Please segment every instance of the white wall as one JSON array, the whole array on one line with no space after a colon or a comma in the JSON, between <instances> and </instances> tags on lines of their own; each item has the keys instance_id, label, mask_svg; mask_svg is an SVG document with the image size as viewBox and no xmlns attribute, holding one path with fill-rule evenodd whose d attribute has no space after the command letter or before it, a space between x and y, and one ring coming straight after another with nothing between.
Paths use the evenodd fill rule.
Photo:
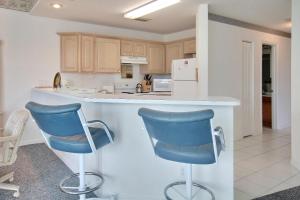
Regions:
<instances>
[{"instance_id":1,"label":"white wall","mask_svg":"<svg viewBox=\"0 0 300 200\"><path fill-rule=\"evenodd\" d=\"M300 168L300 136L299 132L300 120L300 94L299 90L300 86L300 81L299 77L300 71L300 59L299 55L300 49L300 11L299 13L300 7L300 1L298 0L293 0L292 3L292 59L292 136L292 162L299 170Z\"/></svg>"},{"instance_id":2,"label":"white wall","mask_svg":"<svg viewBox=\"0 0 300 200\"><path fill-rule=\"evenodd\" d=\"M277 103L278 117L276 122L278 130L290 126L290 94L290 50L291 40L287 38L234 26L217 22L211 21L209 23L209 95L215 96L213 95L230 96L241 100L242 94L242 40L254 42L254 48L255 58L254 62L255 90L255 117L256 121L255 134L261 134L261 123L262 118L261 113L262 108L261 99L262 90L261 85L261 65L262 43L266 42L277 46L278 53L277 68L277 74L278 96ZM236 111L236 138L240 138L242 132L241 127L241 106Z\"/></svg>"},{"instance_id":3,"label":"white wall","mask_svg":"<svg viewBox=\"0 0 300 200\"><path fill-rule=\"evenodd\" d=\"M0 41L3 41L2 58L3 56L3 84L4 88L3 93L3 108L5 113L4 118L6 119L8 114L15 109L22 108L30 98L30 90L35 86L46 83L51 83L54 75L59 69L59 38L56 32L87 32L111 35L116 36L129 37L161 41L164 39L162 35L139 31L103 26L94 25L54 19L32 16L28 14L20 12L3 9L0 8ZM35 142L34 138L40 139L35 130L36 127L30 122L24 134L23 143L28 143ZM116 75L98 76L93 75L94 82L97 84L99 79L116 79ZM81 79L90 80L91 75L87 75Z\"/></svg>"},{"instance_id":4,"label":"white wall","mask_svg":"<svg viewBox=\"0 0 300 200\"><path fill-rule=\"evenodd\" d=\"M209 54L208 50L209 44L208 38L209 30L208 8L208 4L200 4L198 7L196 17L196 53L198 72L198 94L202 96L203 97L207 97L208 95L208 78L209 58L208 54Z\"/></svg>"}]
</instances>

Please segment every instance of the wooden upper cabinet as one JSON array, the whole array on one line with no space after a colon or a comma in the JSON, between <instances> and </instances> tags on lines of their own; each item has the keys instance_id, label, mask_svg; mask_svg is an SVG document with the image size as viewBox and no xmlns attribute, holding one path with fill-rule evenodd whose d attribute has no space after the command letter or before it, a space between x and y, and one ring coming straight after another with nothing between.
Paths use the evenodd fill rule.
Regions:
<instances>
[{"instance_id":1,"label":"wooden upper cabinet","mask_svg":"<svg viewBox=\"0 0 300 200\"><path fill-rule=\"evenodd\" d=\"M124 56L133 56L133 43L131 41L123 40L121 42L121 55Z\"/></svg>"},{"instance_id":2,"label":"wooden upper cabinet","mask_svg":"<svg viewBox=\"0 0 300 200\"><path fill-rule=\"evenodd\" d=\"M143 42L132 41L126 40L122 40L121 43L121 55L124 56L136 56L145 57L146 55L146 44Z\"/></svg>"},{"instance_id":3,"label":"wooden upper cabinet","mask_svg":"<svg viewBox=\"0 0 300 200\"><path fill-rule=\"evenodd\" d=\"M184 58L183 45L183 43L181 42L178 42L176 43L167 44L166 47L166 73L171 73L172 65L172 60L176 59L180 59Z\"/></svg>"},{"instance_id":4,"label":"wooden upper cabinet","mask_svg":"<svg viewBox=\"0 0 300 200\"><path fill-rule=\"evenodd\" d=\"M93 72L94 70L94 61L95 37L93 36L86 35L82 35L81 38L81 66L80 71L85 72Z\"/></svg>"},{"instance_id":5,"label":"wooden upper cabinet","mask_svg":"<svg viewBox=\"0 0 300 200\"><path fill-rule=\"evenodd\" d=\"M95 72L113 73L120 72L120 40L116 39L112 39L96 37L95 42Z\"/></svg>"},{"instance_id":6,"label":"wooden upper cabinet","mask_svg":"<svg viewBox=\"0 0 300 200\"><path fill-rule=\"evenodd\" d=\"M64 72L78 72L78 71L80 67L80 43L79 39L80 39L79 35L61 35L61 71Z\"/></svg>"},{"instance_id":7,"label":"wooden upper cabinet","mask_svg":"<svg viewBox=\"0 0 300 200\"><path fill-rule=\"evenodd\" d=\"M184 42L184 54L192 54L196 53L196 40L194 39L192 40L188 40Z\"/></svg>"},{"instance_id":8,"label":"wooden upper cabinet","mask_svg":"<svg viewBox=\"0 0 300 200\"><path fill-rule=\"evenodd\" d=\"M167 44L156 42L148 42L140 40L128 39L110 38L87 33L58 33L61 39L60 43L61 53L61 72L86 72L93 73L97 72L104 73L118 73L121 71L120 56L130 56L147 57L148 65L142 65L141 69L142 73L154 73L158 74L171 73L172 60L176 59L180 59L185 57L189 57L196 52L196 43L195 39L183 40Z\"/></svg>"},{"instance_id":9,"label":"wooden upper cabinet","mask_svg":"<svg viewBox=\"0 0 300 200\"><path fill-rule=\"evenodd\" d=\"M161 44L149 43L147 45L147 55L148 65L145 66L142 71L145 73L165 73L165 46Z\"/></svg>"},{"instance_id":10,"label":"wooden upper cabinet","mask_svg":"<svg viewBox=\"0 0 300 200\"><path fill-rule=\"evenodd\" d=\"M133 49L133 55L135 56L146 57L147 54L146 51L147 53L146 48L146 44L142 42L134 42Z\"/></svg>"}]
</instances>

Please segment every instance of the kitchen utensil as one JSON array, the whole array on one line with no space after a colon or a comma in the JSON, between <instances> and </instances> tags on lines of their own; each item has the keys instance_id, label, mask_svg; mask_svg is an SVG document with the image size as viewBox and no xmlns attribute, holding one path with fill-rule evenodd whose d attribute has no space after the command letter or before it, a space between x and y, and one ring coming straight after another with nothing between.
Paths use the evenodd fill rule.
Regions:
<instances>
[{"instance_id":1,"label":"kitchen utensil","mask_svg":"<svg viewBox=\"0 0 300 200\"><path fill-rule=\"evenodd\" d=\"M143 92L142 89L142 84L140 83L139 82L136 86L136 93L142 93Z\"/></svg>"}]
</instances>

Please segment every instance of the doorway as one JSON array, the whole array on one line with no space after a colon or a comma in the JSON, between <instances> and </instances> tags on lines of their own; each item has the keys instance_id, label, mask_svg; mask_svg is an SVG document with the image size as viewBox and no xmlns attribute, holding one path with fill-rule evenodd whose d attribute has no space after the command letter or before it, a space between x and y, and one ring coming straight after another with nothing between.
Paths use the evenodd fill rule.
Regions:
<instances>
[{"instance_id":1,"label":"doorway","mask_svg":"<svg viewBox=\"0 0 300 200\"><path fill-rule=\"evenodd\" d=\"M262 125L264 128L268 128L272 129L274 126L273 121L273 103L274 105L273 91L274 77L273 79L274 70L273 72L274 66L273 68L274 62L273 63L274 57L274 50L272 45L267 44L263 44L262 47Z\"/></svg>"}]
</instances>

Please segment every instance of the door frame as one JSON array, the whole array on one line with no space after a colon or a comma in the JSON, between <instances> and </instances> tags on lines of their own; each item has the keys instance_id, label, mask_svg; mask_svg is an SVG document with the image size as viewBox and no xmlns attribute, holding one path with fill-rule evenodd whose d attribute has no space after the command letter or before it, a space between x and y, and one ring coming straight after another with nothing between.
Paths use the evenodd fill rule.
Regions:
<instances>
[{"instance_id":1,"label":"door frame","mask_svg":"<svg viewBox=\"0 0 300 200\"><path fill-rule=\"evenodd\" d=\"M251 65L247 74L248 77L250 82L248 83L250 95L249 103L250 109L252 112L248 114L251 114L249 121L247 121L247 124L251 123L250 124L250 128L249 130L245 130L245 125L244 127L245 120L243 114L242 115L243 120L242 121L241 127L242 131L241 136L243 139L245 136L254 135L257 128L255 118L255 96L256 98L255 89L255 46L255 42L254 42L250 40L242 40L242 44L245 43L247 43L251 45ZM245 73L245 69L243 64L242 75L244 78ZM242 91L244 89L244 83L245 83L243 78L243 85ZM244 99L244 93L242 92L242 99Z\"/></svg>"},{"instance_id":2,"label":"door frame","mask_svg":"<svg viewBox=\"0 0 300 200\"><path fill-rule=\"evenodd\" d=\"M261 51L260 60L260 68L259 72L260 78L259 87L261 92L260 93L260 107L261 113L260 122L261 130L263 130L263 124L262 97L262 63L262 46L264 45L268 45L272 47L271 52L271 70L272 88L273 92L272 93L272 129L276 130L277 128L277 110L278 90L278 80L277 76L278 72L278 44L266 41L262 41L261 45L260 46Z\"/></svg>"}]
</instances>

